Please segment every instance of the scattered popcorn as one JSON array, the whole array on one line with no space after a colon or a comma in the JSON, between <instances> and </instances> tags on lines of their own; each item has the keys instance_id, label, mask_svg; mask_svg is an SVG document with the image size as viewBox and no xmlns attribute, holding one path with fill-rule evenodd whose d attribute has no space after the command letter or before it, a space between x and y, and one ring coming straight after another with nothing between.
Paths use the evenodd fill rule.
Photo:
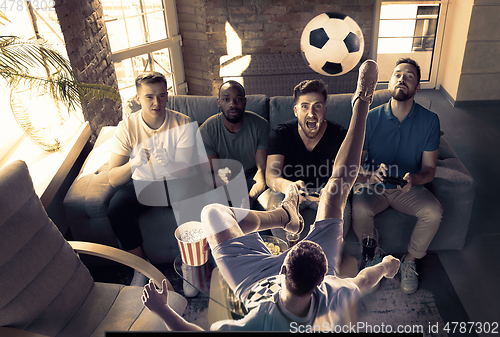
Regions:
<instances>
[{"instance_id":1,"label":"scattered popcorn","mask_svg":"<svg viewBox=\"0 0 500 337\"><path fill-rule=\"evenodd\" d=\"M203 230L198 228L199 229L189 229L184 231L180 234L180 238L182 242L190 243L198 241L204 238L205 236Z\"/></svg>"},{"instance_id":2,"label":"scattered popcorn","mask_svg":"<svg viewBox=\"0 0 500 337\"><path fill-rule=\"evenodd\" d=\"M265 242L266 247L268 248L273 255L279 255L280 253L280 249L279 245L275 245L275 244L269 242Z\"/></svg>"}]
</instances>

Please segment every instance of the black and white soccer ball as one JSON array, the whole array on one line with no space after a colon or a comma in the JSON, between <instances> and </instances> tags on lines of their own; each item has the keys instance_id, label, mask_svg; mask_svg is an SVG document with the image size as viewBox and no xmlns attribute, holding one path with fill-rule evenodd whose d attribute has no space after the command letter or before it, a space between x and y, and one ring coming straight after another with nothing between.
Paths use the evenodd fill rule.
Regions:
<instances>
[{"instance_id":1,"label":"black and white soccer ball","mask_svg":"<svg viewBox=\"0 0 500 337\"><path fill-rule=\"evenodd\" d=\"M362 57L364 49L364 40L362 32L359 26L353 19L346 15L339 13L332 12L321 14L313 18L305 27L302 34L300 43L303 56L310 67L315 71L323 75L330 76L336 76L344 74L348 72L356 66Z\"/></svg>"}]
</instances>

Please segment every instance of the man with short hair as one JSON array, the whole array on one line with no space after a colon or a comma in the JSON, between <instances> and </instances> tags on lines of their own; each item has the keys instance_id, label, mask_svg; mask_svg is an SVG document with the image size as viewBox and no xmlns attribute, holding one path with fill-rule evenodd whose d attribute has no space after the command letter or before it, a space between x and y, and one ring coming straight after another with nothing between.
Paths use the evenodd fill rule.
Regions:
<instances>
[{"instance_id":1,"label":"man with short hair","mask_svg":"<svg viewBox=\"0 0 500 337\"><path fill-rule=\"evenodd\" d=\"M295 183L287 187L286 195L280 207L270 211L255 211L215 204L206 206L201 214L204 230L221 275L250 312L241 320L224 320L213 324L211 330L278 331L291 331L295 324L317 326L328 329L342 323L344 311L362 294L368 291L383 277L393 277L398 271L399 261L391 256L385 257L382 263L373 267L363 269L355 278L343 279L336 276L343 236L342 220L345 203L359 167L366 117L377 80L378 70L375 61L367 61L361 66L358 87L353 100L353 115L349 129L335 162L332 174L321 195L315 223L305 239L279 255L271 255L257 231L278 227L299 234L303 229L303 223L298 208L302 197ZM160 316L170 330L201 330L198 326L187 322L170 308L167 303L166 280L159 292L151 281L145 286L142 298L144 305Z\"/></svg>"},{"instance_id":2,"label":"man with short hair","mask_svg":"<svg viewBox=\"0 0 500 337\"><path fill-rule=\"evenodd\" d=\"M308 207L317 210L319 197L317 197L331 175L334 161L341 144L345 137L346 131L341 125L326 120L327 110L326 102L327 98L327 88L321 80L305 80L295 86L293 95L294 103L294 113L296 118L277 125L273 128L270 135L266 174L266 182L269 188L259 200L265 209L270 210L279 205L289 185L294 184L302 191L317 196L312 198L306 197L301 205L301 210ZM348 225L350 221L350 205L347 204L344 222ZM278 229L271 230L275 236L284 237L284 232Z\"/></svg>"},{"instance_id":3,"label":"man with short hair","mask_svg":"<svg viewBox=\"0 0 500 337\"><path fill-rule=\"evenodd\" d=\"M142 246L142 238L138 221L140 215L152 206L173 206L189 189L181 178L188 178L194 173L191 169L197 126L188 116L166 108L168 97L167 83L164 75L157 72L146 72L136 78L137 100L142 110L132 113L120 122L115 130L109 165L109 183L114 187L118 188L109 203L108 216L111 226L123 249L142 258L147 258Z\"/></svg>"},{"instance_id":4,"label":"man with short hair","mask_svg":"<svg viewBox=\"0 0 500 337\"><path fill-rule=\"evenodd\" d=\"M242 164L249 192L250 203L251 205L266 188L265 175L269 133L270 129L269 124L264 118L253 112L245 110L246 100L244 87L236 81L231 80L222 84L219 90L219 95L217 100L220 112L210 117L201 125L200 130L208 157L211 162L215 177L226 183L230 176L229 172L225 175L223 171L226 167L219 167L217 159L233 159Z\"/></svg>"},{"instance_id":5,"label":"man with short hair","mask_svg":"<svg viewBox=\"0 0 500 337\"><path fill-rule=\"evenodd\" d=\"M387 88L391 91L392 97L388 103L373 109L368 114L362 161L366 168L361 168L357 182L363 184L367 187L356 192L353 197L352 219L354 231L361 242L363 229L374 226L374 216L389 207L418 218L408 245L408 253L402 258L401 275L402 273L401 290L409 295L418 289L418 281L415 260L424 257L428 247L439 227L442 217L442 208L435 196L423 186L432 181L435 175L440 139L440 125L438 116L414 101L415 94L420 90L420 68L414 60L408 58L398 59ZM402 177L404 186L384 182L385 176Z\"/></svg>"}]
</instances>

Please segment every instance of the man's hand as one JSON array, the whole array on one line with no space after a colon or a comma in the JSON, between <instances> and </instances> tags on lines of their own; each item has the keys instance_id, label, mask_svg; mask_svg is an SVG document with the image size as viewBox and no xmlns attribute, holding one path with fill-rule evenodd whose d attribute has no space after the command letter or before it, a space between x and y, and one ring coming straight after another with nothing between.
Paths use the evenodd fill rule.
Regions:
<instances>
[{"instance_id":1,"label":"man's hand","mask_svg":"<svg viewBox=\"0 0 500 337\"><path fill-rule=\"evenodd\" d=\"M161 142L160 147L155 150L154 155L155 159L164 167L168 166L169 160L166 149L163 146L163 142Z\"/></svg>"},{"instance_id":2,"label":"man's hand","mask_svg":"<svg viewBox=\"0 0 500 337\"><path fill-rule=\"evenodd\" d=\"M304 181L300 180L296 180L298 181L293 182L297 187L299 191L299 205L300 204L306 200L306 196L308 192L305 184ZM305 196L304 193L300 193L301 192L305 192Z\"/></svg>"},{"instance_id":3,"label":"man's hand","mask_svg":"<svg viewBox=\"0 0 500 337\"><path fill-rule=\"evenodd\" d=\"M150 282L144 286L143 294L141 298L144 305L151 311L161 316L161 312L163 312L168 306L167 301L168 297L168 293L166 279L162 281L162 290L157 290L152 280L148 281Z\"/></svg>"},{"instance_id":4,"label":"man's hand","mask_svg":"<svg viewBox=\"0 0 500 337\"><path fill-rule=\"evenodd\" d=\"M263 191L265 190L266 186L264 182L262 181L255 181L254 179L254 183L249 191L250 203L254 202L254 200L258 198Z\"/></svg>"},{"instance_id":5,"label":"man's hand","mask_svg":"<svg viewBox=\"0 0 500 337\"><path fill-rule=\"evenodd\" d=\"M165 323L170 331L202 331L203 329L196 325L188 322L174 311L167 303L168 295L167 280L163 278L161 290L157 290L152 280L150 280L148 284L144 286L143 294L141 298L144 305L151 311L158 315Z\"/></svg>"},{"instance_id":6,"label":"man's hand","mask_svg":"<svg viewBox=\"0 0 500 337\"><path fill-rule=\"evenodd\" d=\"M405 193L409 191L413 185L412 182L412 176L408 171L403 178L403 179L407 181L407 184L403 187L402 187L398 185L397 188L403 192Z\"/></svg>"},{"instance_id":7,"label":"man's hand","mask_svg":"<svg viewBox=\"0 0 500 337\"><path fill-rule=\"evenodd\" d=\"M292 183L298 186L297 187L299 190L300 191L302 190L307 192L307 188L304 182L305 181L299 180L296 181Z\"/></svg>"},{"instance_id":8,"label":"man's hand","mask_svg":"<svg viewBox=\"0 0 500 337\"><path fill-rule=\"evenodd\" d=\"M149 149L141 148L137 154L134 158L130 160L130 163L132 171L133 171L137 168L147 164L150 159L150 154L148 150Z\"/></svg>"},{"instance_id":9,"label":"man's hand","mask_svg":"<svg viewBox=\"0 0 500 337\"><path fill-rule=\"evenodd\" d=\"M374 184L383 183L384 179L384 178L387 174L387 166L383 163L381 163L381 164L377 170L371 174L371 175L368 181L369 184Z\"/></svg>"},{"instance_id":10,"label":"man's hand","mask_svg":"<svg viewBox=\"0 0 500 337\"><path fill-rule=\"evenodd\" d=\"M398 272L400 265L400 261L392 256L388 255L383 258L382 263L383 264L385 265L386 271L384 275L387 278L393 278Z\"/></svg>"}]
</instances>

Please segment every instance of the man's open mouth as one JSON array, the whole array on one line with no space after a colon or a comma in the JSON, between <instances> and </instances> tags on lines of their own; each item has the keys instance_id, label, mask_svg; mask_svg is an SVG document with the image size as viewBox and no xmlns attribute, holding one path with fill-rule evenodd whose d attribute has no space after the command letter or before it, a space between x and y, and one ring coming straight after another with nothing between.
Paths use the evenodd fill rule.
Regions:
<instances>
[{"instance_id":1,"label":"man's open mouth","mask_svg":"<svg viewBox=\"0 0 500 337\"><path fill-rule=\"evenodd\" d=\"M317 127L317 122L315 121L306 121L306 125L308 129L315 130Z\"/></svg>"}]
</instances>

